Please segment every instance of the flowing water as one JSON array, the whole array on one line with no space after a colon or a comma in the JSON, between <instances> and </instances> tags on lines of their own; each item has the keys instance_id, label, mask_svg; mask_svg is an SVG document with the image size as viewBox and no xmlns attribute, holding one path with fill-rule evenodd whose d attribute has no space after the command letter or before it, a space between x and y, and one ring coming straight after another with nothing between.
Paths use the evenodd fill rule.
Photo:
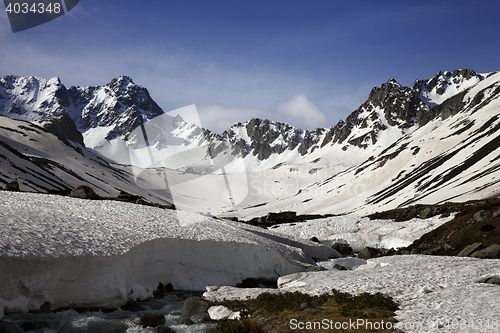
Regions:
<instances>
[{"instance_id":1,"label":"flowing water","mask_svg":"<svg viewBox=\"0 0 500 333\"><path fill-rule=\"evenodd\" d=\"M2 321L12 323L23 329L24 332L45 333L152 333L154 329L150 327L146 328L133 324L130 319L136 312L122 310L118 309L112 312L107 312L99 311L79 313L73 309L45 314L24 313L10 314L5 316ZM165 298L142 302L137 302L147 310L138 311L165 315L166 325L175 331L181 333L191 333L204 332L210 328L215 327L215 323L201 323L190 325L182 324L182 319L180 316L180 311L185 300L192 296L199 296L199 294L184 292L176 292L167 294Z\"/></svg>"}]
</instances>

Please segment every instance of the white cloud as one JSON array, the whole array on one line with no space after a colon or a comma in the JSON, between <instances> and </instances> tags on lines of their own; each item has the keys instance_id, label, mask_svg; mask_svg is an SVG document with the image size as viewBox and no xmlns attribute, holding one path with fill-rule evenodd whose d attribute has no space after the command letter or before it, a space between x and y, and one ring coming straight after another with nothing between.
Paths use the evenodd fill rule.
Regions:
<instances>
[{"instance_id":1,"label":"white cloud","mask_svg":"<svg viewBox=\"0 0 500 333\"><path fill-rule=\"evenodd\" d=\"M330 125L326 115L317 104L310 101L305 94L297 94L291 98L277 105L276 108L282 118L290 120L287 122L298 124L302 124L304 125L299 127L307 129L313 129L319 127L329 127Z\"/></svg>"},{"instance_id":2,"label":"white cloud","mask_svg":"<svg viewBox=\"0 0 500 333\"><path fill-rule=\"evenodd\" d=\"M201 120L202 126L218 133L221 133L235 123L239 122L243 123L253 118L269 119L275 121L284 122L303 129L314 129L320 127L329 127L330 124L326 115L317 104L310 101L305 94L297 94L288 99L283 102L279 103L273 108L268 110L264 109L252 108L230 107L218 105L197 106L198 112Z\"/></svg>"}]
</instances>

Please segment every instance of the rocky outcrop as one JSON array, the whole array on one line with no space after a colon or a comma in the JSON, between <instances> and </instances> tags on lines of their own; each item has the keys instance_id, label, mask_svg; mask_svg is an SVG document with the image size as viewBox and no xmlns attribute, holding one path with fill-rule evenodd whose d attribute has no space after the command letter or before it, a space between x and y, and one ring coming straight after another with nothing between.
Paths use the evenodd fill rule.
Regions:
<instances>
[{"instance_id":1,"label":"rocky outcrop","mask_svg":"<svg viewBox=\"0 0 500 333\"><path fill-rule=\"evenodd\" d=\"M81 185L72 190L70 194L70 197L84 199L98 199L99 197L92 188L89 187L84 185Z\"/></svg>"},{"instance_id":2,"label":"rocky outcrop","mask_svg":"<svg viewBox=\"0 0 500 333\"><path fill-rule=\"evenodd\" d=\"M59 137L60 139L64 140L66 139L74 142L84 146L84 142L82 134L78 130L75 123L67 113L62 113L64 114L51 116L44 118L37 123L43 128Z\"/></svg>"},{"instance_id":3,"label":"rocky outcrop","mask_svg":"<svg viewBox=\"0 0 500 333\"><path fill-rule=\"evenodd\" d=\"M20 189L19 184L17 180L14 180L6 185L5 190L8 191L12 191L16 192L20 191Z\"/></svg>"}]
</instances>

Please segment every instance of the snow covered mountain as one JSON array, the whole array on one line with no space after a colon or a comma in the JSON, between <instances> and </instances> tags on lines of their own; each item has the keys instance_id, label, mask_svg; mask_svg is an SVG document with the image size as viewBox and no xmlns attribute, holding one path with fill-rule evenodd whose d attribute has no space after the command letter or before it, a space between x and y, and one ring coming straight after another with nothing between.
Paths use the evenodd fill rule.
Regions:
<instances>
[{"instance_id":1,"label":"snow covered mountain","mask_svg":"<svg viewBox=\"0 0 500 333\"><path fill-rule=\"evenodd\" d=\"M469 200L500 196L500 162L498 156L500 152L500 73L492 73L486 78L441 103L427 112L421 126L397 140L381 153L345 170L328 172L328 167L317 171L325 175L316 182L294 188L297 192L273 200L273 195L260 196L260 200L252 200L252 207L247 206L246 215L261 215L265 211L275 211L290 209L303 213L341 213L352 212L365 213L385 210L420 203L434 204L449 201L461 202Z\"/></svg>"},{"instance_id":2,"label":"snow covered mountain","mask_svg":"<svg viewBox=\"0 0 500 333\"><path fill-rule=\"evenodd\" d=\"M56 78L47 81L39 78L8 76L0 79L0 115L34 122L45 127L56 117L63 117L67 124L62 128L69 129L71 117L82 137L74 130L65 133L52 128L61 138L85 145L91 151L108 161L135 166L127 171L133 181L143 182L142 193L153 193L163 198L173 198L179 208L246 217L262 215L268 212L293 209L303 213L322 212L344 212L362 209L367 211L420 202L456 198L460 200L495 193L494 185L482 183L496 172L495 159L488 163L474 163L465 169L457 168L469 155L482 156L488 148L476 151L487 137L477 134L485 131L496 132L496 115L487 105L494 105L498 92L494 87L499 82L497 74L479 74L471 70L464 69L451 72L439 72L432 79L415 81L410 87L401 86L394 78L372 90L366 102L335 126L307 131L283 123L261 119L252 119L244 123L238 123L219 135L201 127L194 105L166 113L153 101L146 88L137 85L128 77L122 76L101 87L66 87ZM456 182L467 174L470 181L459 186ZM439 154L451 154L456 157L444 158ZM126 166L114 165L122 171ZM9 129L22 126L10 124ZM447 169L456 170L448 176Z\"/></svg>"},{"instance_id":3,"label":"snow covered mountain","mask_svg":"<svg viewBox=\"0 0 500 333\"><path fill-rule=\"evenodd\" d=\"M428 120L431 107L479 82L485 76L470 70L456 70L452 73L442 71L429 80L416 81L411 87L403 87L393 79L372 90L367 101L351 114L345 121L340 121L335 127L305 131L283 123L260 119L255 119L234 125L222 134L217 134L201 127L199 123L186 122L174 112L165 113L154 101L144 87L137 85L128 76L122 76L101 87L65 87L58 78L47 80L34 77L7 76L0 79L0 114L11 118L32 121L55 115L66 113L73 119L84 138L85 146L107 160L115 163L130 164L130 152L138 148L136 136L132 133L145 123L155 118L154 130L148 131L148 145L167 156L194 148L205 147L196 154L191 154L194 159L184 162L193 170L207 173L206 164L207 158L223 160L217 164L224 164L226 173L245 172L269 169L280 163L299 162L318 149L335 157L325 163L342 162L351 166L379 153L401 137L421 126Z\"/></svg>"}]
</instances>

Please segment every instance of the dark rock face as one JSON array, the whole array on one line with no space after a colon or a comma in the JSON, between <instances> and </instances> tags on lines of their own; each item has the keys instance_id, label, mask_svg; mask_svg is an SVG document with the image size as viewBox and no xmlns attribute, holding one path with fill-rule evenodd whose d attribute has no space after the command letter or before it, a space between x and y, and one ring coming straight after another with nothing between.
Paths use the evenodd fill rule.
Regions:
<instances>
[{"instance_id":1,"label":"dark rock face","mask_svg":"<svg viewBox=\"0 0 500 333\"><path fill-rule=\"evenodd\" d=\"M102 87L72 87L68 89L68 95L72 104L82 108L81 118L77 122L78 128L85 130L99 126L104 127L111 126L115 126L115 129L109 133L106 139L111 140L119 135L123 135L128 139L128 134L141 124L144 118L151 119L159 115L163 114L163 110L154 101L151 97L147 89L134 83L130 77L126 76L122 76L111 81L111 82ZM103 92L112 97L116 98L116 103L105 105L97 103L95 105L90 103L98 92Z\"/></svg>"},{"instance_id":2,"label":"dark rock face","mask_svg":"<svg viewBox=\"0 0 500 333\"><path fill-rule=\"evenodd\" d=\"M7 184L5 188L6 191L20 191L20 189L19 184L17 180L16 180Z\"/></svg>"},{"instance_id":3,"label":"dark rock face","mask_svg":"<svg viewBox=\"0 0 500 333\"><path fill-rule=\"evenodd\" d=\"M210 321L210 318L208 314L208 310L210 307L210 303L205 300L201 297L194 296L196 297L191 297L184 302L180 315L181 317L190 319L195 322L199 322Z\"/></svg>"},{"instance_id":4,"label":"dark rock face","mask_svg":"<svg viewBox=\"0 0 500 333\"><path fill-rule=\"evenodd\" d=\"M70 196L71 197L85 199L98 199L99 197L94 191L93 189L87 186L83 185L81 185L71 191Z\"/></svg>"},{"instance_id":5,"label":"dark rock face","mask_svg":"<svg viewBox=\"0 0 500 333\"><path fill-rule=\"evenodd\" d=\"M74 122L67 113L62 113L64 114L54 116L50 116L41 120L42 127L48 131L56 135L62 139L67 139L74 142L84 146L83 136L78 130Z\"/></svg>"},{"instance_id":6,"label":"dark rock face","mask_svg":"<svg viewBox=\"0 0 500 333\"><path fill-rule=\"evenodd\" d=\"M495 249L498 245L500 240L500 219L496 218L494 212L498 211L500 206L500 199L494 198L495 199L477 200L470 201L463 203L447 203L439 205L418 205L405 208L401 208L388 212L376 214L370 218L379 218L383 216L386 218L396 218L396 221L402 221L417 216L426 208L431 208L433 216L439 212L442 216L450 214L453 212L459 213L451 220L437 228L423 235L405 249L415 253L454 256L482 256L486 252L492 251L489 256L495 256ZM489 246L494 246L487 251L485 251ZM405 219L400 219L403 215Z\"/></svg>"},{"instance_id":7,"label":"dark rock face","mask_svg":"<svg viewBox=\"0 0 500 333\"><path fill-rule=\"evenodd\" d=\"M267 217L267 221L279 221L294 220L296 217L296 212L288 211L286 212L272 213L268 213Z\"/></svg>"},{"instance_id":8,"label":"dark rock face","mask_svg":"<svg viewBox=\"0 0 500 333\"><path fill-rule=\"evenodd\" d=\"M149 313L136 313L131 319L131 321L137 325L142 325L143 328L148 327L155 327L161 325L165 325L166 321L165 316L161 314Z\"/></svg>"},{"instance_id":9,"label":"dark rock face","mask_svg":"<svg viewBox=\"0 0 500 333\"><path fill-rule=\"evenodd\" d=\"M214 157L218 154L229 150L232 156L238 156L244 157L251 154L260 160L264 160L268 158L273 154L281 154L286 151L296 149L298 146L299 152L302 156L307 154L319 147L319 141L326 129L321 128L311 131L306 131L299 129L287 124L258 118L254 118L244 124L239 123L233 126L221 135L216 134L204 129L204 139L210 142L210 156ZM249 141L244 140L235 133L242 130L246 131Z\"/></svg>"}]
</instances>

